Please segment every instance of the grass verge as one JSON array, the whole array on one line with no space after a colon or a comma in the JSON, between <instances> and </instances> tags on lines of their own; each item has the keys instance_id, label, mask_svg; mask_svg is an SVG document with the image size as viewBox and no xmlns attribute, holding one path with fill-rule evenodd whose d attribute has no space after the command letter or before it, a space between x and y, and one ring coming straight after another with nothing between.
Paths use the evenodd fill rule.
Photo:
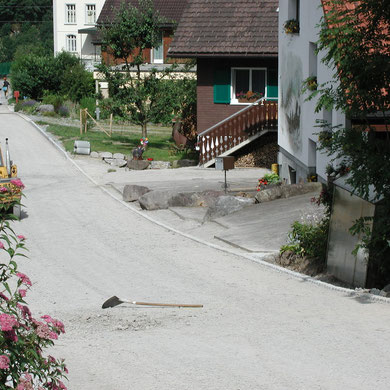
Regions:
<instances>
[{"instance_id":1,"label":"grass verge","mask_svg":"<svg viewBox=\"0 0 390 390\"><path fill-rule=\"evenodd\" d=\"M56 136L62 143L65 149L69 152L73 152L74 144L74 140L80 140L89 141L91 146L91 151L102 152L121 153L128 156L132 154L132 150L140 143L140 135L128 132L113 132L111 138L101 131L91 130L81 135L79 127L52 124L39 120L38 124L43 125L47 125L47 131ZM171 134L152 134L148 137L149 143L147 148L143 155L144 159L150 158L160 161L171 161L185 159L197 159L197 152L177 152L174 147L174 143Z\"/></svg>"}]
</instances>

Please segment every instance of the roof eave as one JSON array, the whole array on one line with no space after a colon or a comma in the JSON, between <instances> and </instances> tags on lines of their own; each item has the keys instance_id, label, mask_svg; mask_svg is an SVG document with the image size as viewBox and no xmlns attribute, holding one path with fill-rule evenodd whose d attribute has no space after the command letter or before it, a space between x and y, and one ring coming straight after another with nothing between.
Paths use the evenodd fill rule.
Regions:
<instances>
[{"instance_id":1,"label":"roof eave","mask_svg":"<svg viewBox=\"0 0 390 390\"><path fill-rule=\"evenodd\" d=\"M182 52L168 52L167 56L173 58L210 58L214 57L223 58L262 58L277 58L279 53L216 53Z\"/></svg>"}]
</instances>

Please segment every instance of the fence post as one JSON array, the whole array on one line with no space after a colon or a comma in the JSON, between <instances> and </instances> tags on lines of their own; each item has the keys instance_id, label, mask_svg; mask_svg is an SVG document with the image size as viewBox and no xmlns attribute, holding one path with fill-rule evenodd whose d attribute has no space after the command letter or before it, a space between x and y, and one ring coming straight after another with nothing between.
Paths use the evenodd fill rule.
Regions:
<instances>
[{"instance_id":1,"label":"fence post","mask_svg":"<svg viewBox=\"0 0 390 390\"><path fill-rule=\"evenodd\" d=\"M111 112L110 117L110 135L112 135L112 125L113 119L113 115Z\"/></svg>"}]
</instances>

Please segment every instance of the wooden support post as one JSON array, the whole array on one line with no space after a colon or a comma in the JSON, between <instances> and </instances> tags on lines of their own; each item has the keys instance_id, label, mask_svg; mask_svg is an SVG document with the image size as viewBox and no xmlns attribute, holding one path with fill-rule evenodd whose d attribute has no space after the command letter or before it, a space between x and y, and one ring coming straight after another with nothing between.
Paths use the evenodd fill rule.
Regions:
<instances>
[{"instance_id":1,"label":"wooden support post","mask_svg":"<svg viewBox=\"0 0 390 390\"><path fill-rule=\"evenodd\" d=\"M80 135L82 135L83 129L83 120L82 122L83 117L82 114L83 110L81 108L80 110Z\"/></svg>"},{"instance_id":2,"label":"wooden support post","mask_svg":"<svg viewBox=\"0 0 390 390\"><path fill-rule=\"evenodd\" d=\"M110 136L112 136L112 125L113 119L113 115L111 112L110 117Z\"/></svg>"},{"instance_id":3,"label":"wooden support post","mask_svg":"<svg viewBox=\"0 0 390 390\"><path fill-rule=\"evenodd\" d=\"M87 133L87 118L88 110L89 109L85 108L85 127L84 132Z\"/></svg>"}]
</instances>

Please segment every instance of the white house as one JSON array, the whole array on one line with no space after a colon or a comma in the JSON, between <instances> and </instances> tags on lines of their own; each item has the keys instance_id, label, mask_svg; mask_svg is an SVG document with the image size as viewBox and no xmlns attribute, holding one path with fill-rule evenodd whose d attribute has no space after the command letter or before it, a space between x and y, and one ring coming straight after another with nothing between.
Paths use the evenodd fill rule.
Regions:
<instances>
[{"instance_id":1,"label":"white house","mask_svg":"<svg viewBox=\"0 0 390 390\"><path fill-rule=\"evenodd\" d=\"M97 30L95 25L102 8L106 0L94 0L90 1L78 0L53 0L53 18L54 40L54 54L65 51L78 55L87 68L92 70L95 63L100 62L100 47L94 44Z\"/></svg>"},{"instance_id":2,"label":"white house","mask_svg":"<svg viewBox=\"0 0 390 390\"><path fill-rule=\"evenodd\" d=\"M291 184L301 181L306 181L309 176L316 174L319 181L326 181L326 167L331 159L317 149L319 127L316 127L316 120L324 120L333 126L338 125L347 125L345 115L337 111L330 111L324 110L315 114L316 99L307 102L308 93L302 93L302 81L311 76L316 77L319 85L332 79L333 71L321 62L322 56L316 54L319 29L317 26L323 15L323 8L320 0L279 0L279 115L278 122L279 164L281 177ZM291 33L286 32L284 27L287 20L296 20L299 24L299 32Z\"/></svg>"}]
</instances>

